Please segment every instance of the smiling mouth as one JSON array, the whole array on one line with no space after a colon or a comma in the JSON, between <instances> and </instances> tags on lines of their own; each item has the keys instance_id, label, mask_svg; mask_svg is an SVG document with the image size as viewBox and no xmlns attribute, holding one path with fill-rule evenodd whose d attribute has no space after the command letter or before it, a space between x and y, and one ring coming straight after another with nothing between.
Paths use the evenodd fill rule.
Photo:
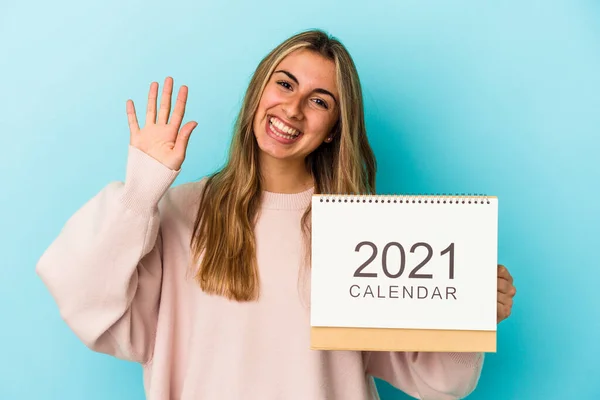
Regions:
<instances>
[{"instance_id":1,"label":"smiling mouth","mask_svg":"<svg viewBox=\"0 0 600 400\"><path fill-rule=\"evenodd\" d=\"M279 137L289 140L295 140L302 132L298 130L287 125L282 121L276 117L271 116L269 119L269 126L274 134Z\"/></svg>"}]
</instances>

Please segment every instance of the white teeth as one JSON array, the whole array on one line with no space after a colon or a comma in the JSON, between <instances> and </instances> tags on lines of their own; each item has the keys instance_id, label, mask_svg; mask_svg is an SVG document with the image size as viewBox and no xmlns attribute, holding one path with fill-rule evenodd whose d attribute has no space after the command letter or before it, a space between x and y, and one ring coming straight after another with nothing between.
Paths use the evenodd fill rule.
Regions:
<instances>
[{"instance_id":1,"label":"white teeth","mask_svg":"<svg viewBox=\"0 0 600 400\"><path fill-rule=\"evenodd\" d=\"M283 132L287 133L289 135L283 135L276 133L278 136L285 137L290 136L288 137L293 138L299 135L300 133L299 131L286 125L283 122L273 117L270 119L270 123L276 127L278 129Z\"/></svg>"},{"instance_id":2,"label":"white teeth","mask_svg":"<svg viewBox=\"0 0 600 400\"><path fill-rule=\"evenodd\" d=\"M290 140L294 139L298 136L284 135L279 133L275 131L273 131L276 136Z\"/></svg>"}]
</instances>

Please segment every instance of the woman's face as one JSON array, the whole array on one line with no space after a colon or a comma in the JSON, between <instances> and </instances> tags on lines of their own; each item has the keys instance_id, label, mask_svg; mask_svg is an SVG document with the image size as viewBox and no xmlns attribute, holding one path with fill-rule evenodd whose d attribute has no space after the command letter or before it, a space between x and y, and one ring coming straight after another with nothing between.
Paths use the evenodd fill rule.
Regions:
<instances>
[{"instance_id":1,"label":"woman's face","mask_svg":"<svg viewBox=\"0 0 600 400\"><path fill-rule=\"evenodd\" d=\"M320 145L325 141L330 141L329 136L339 116L339 97L336 83L334 62L310 50L302 49L290 54L279 63L264 90L253 123L253 128L259 147L263 154L280 160L295 161L303 160Z\"/></svg>"}]
</instances>

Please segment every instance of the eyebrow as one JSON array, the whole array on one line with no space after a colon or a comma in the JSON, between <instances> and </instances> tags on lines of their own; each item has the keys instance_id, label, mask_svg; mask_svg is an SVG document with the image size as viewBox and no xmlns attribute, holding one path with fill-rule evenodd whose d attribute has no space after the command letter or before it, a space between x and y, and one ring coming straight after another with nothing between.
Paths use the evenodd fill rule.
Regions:
<instances>
[{"instance_id":1,"label":"eyebrow","mask_svg":"<svg viewBox=\"0 0 600 400\"><path fill-rule=\"evenodd\" d=\"M337 100L335 96L329 91L325 89L321 88L318 88L313 91L315 92L327 95L331 97L337 105ZM275 73L283 73L286 75L293 81L298 85L299 83L298 79L291 73L289 71L283 70L277 70L279 71L275 71Z\"/></svg>"}]
</instances>

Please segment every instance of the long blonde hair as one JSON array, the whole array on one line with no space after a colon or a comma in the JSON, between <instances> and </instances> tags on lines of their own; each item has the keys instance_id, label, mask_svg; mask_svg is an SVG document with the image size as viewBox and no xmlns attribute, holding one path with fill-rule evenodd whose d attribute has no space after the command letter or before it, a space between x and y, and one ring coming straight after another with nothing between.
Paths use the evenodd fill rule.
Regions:
<instances>
[{"instance_id":1,"label":"long blonde hair","mask_svg":"<svg viewBox=\"0 0 600 400\"><path fill-rule=\"evenodd\" d=\"M254 222L259 210L262 193L259 163L259 150L253 131L253 120L263 91L275 68L287 55L299 49L309 49L335 62L337 87L340 95L340 115L332 133L333 139L330 143L324 143L306 158L306 166L313 176L315 193L340 194L369 194L375 192L376 161L366 135L361 86L354 62L342 43L320 30L310 30L294 35L276 47L260 62L249 83L235 126L228 161L224 167L207 178L201 198L191 240L193 265L199 265L195 277L204 292L223 296L238 301L249 301L257 299L259 294L259 282L254 231ZM310 205L302 218L302 230L310 234Z\"/></svg>"}]
</instances>

